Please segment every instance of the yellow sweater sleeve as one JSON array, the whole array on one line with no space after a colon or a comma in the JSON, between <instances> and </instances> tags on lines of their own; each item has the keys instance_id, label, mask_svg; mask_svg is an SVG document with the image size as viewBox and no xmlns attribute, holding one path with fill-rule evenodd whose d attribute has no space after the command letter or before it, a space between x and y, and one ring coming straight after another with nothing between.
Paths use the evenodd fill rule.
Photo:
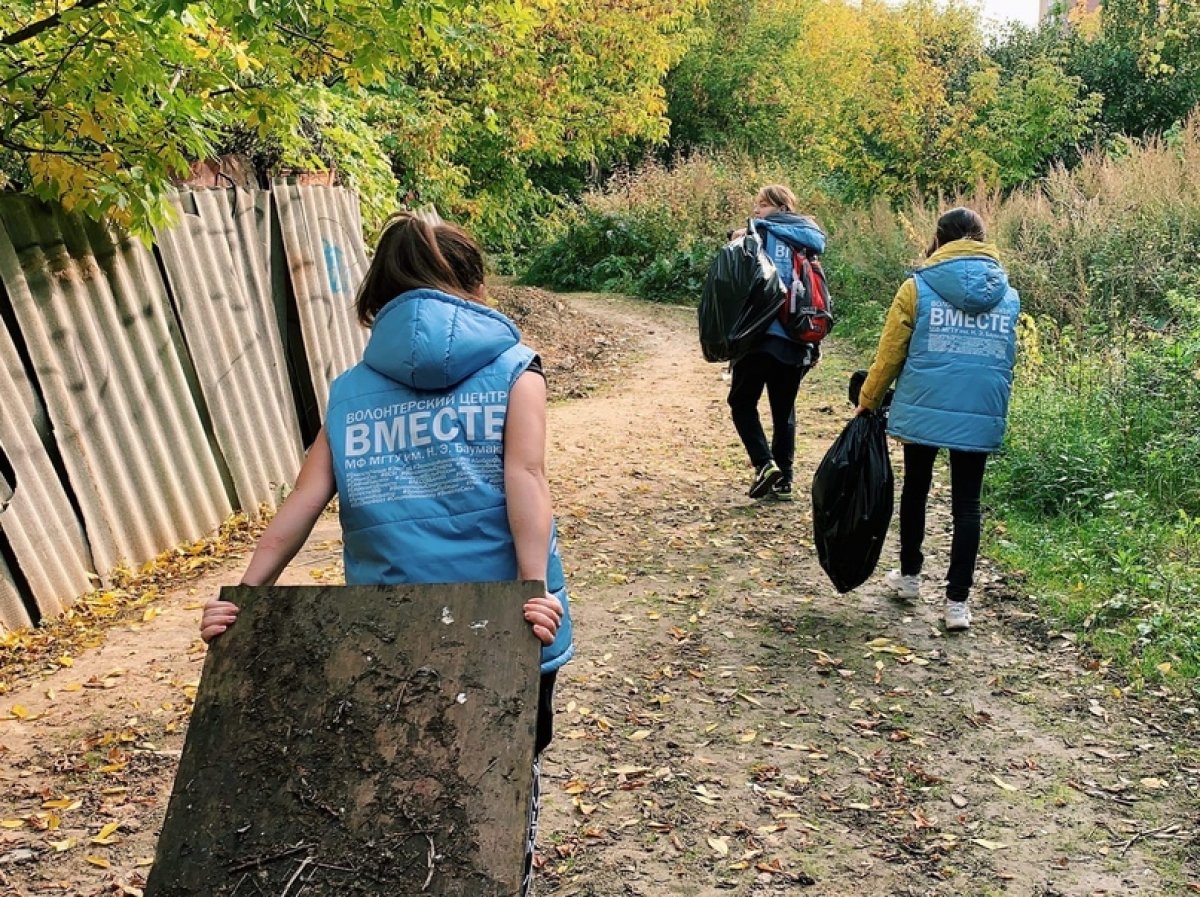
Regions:
<instances>
[{"instance_id":1,"label":"yellow sweater sleeve","mask_svg":"<svg viewBox=\"0 0 1200 897\"><path fill-rule=\"evenodd\" d=\"M908 348L914 328L917 293L914 281L910 276L899 288L889 309L873 363L862 387L859 401L861 405L873 410L878 408L887 389L899 375L907 358Z\"/></svg>"}]
</instances>

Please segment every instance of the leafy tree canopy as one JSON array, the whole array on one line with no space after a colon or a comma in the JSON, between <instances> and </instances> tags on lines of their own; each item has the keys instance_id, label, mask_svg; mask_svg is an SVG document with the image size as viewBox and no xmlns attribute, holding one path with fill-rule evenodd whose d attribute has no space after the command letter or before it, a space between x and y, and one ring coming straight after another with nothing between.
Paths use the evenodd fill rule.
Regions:
<instances>
[{"instance_id":1,"label":"leafy tree canopy","mask_svg":"<svg viewBox=\"0 0 1200 897\"><path fill-rule=\"evenodd\" d=\"M669 80L672 133L678 147L732 148L762 156L791 160L803 170L834 181L850 196L899 195L915 189L954 189L983 181L999 185L1015 184L1037 173L1045 160L1084 134L1099 101L1065 67L1060 41L1032 42L1003 66L989 55L977 10L972 5L911 0L900 5L873 0L714 0L689 52Z\"/></svg>"},{"instance_id":2,"label":"leafy tree canopy","mask_svg":"<svg viewBox=\"0 0 1200 897\"><path fill-rule=\"evenodd\" d=\"M153 0L79 0L70 6L43 0L9 0L0 11L0 186L28 189L93 217L107 217L143 230L166 214L160 198L173 177L186 173L190 162L230 149L246 149L297 166L336 164L363 196L376 218L395 204L397 187L412 201L433 200L456 205L458 213L487 220L506 189L531 191L528 169L546 162L593 159L626 143L661 139L666 129L662 76L680 54L672 35L686 25L699 1L646 0L632 8L615 0L329 0Z\"/></svg>"}]
</instances>

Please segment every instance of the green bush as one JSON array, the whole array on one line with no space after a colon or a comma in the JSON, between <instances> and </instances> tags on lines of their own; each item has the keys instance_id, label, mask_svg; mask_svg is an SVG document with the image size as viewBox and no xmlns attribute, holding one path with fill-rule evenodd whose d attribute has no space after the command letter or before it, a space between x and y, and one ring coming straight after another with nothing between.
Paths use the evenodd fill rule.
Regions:
<instances>
[{"instance_id":1,"label":"green bush","mask_svg":"<svg viewBox=\"0 0 1200 897\"><path fill-rule=\"evenodd\" d=\"M549 224L550 234L529 257L522 279L526 282L563 290L589 290L622 292L655 301L697 304L712 257L724 241L727 231L746 222L755 191L763 183L785 181L784 173L739 157L696 155L669 167L655 161L617 175L601 190L586 194L580 204Z\"/></svg>"}]
</instances>

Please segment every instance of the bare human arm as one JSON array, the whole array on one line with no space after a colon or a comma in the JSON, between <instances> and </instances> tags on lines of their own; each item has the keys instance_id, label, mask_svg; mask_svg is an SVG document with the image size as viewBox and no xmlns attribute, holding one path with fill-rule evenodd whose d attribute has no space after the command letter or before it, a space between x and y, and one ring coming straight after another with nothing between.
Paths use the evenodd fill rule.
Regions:
<instances>
[{"instance_id":1,"label":"bare human arm","mask_svg":"<svg viewBox=\"0 0 1200 897\"><path fill-rule=\"evenodd\" d=\"M504 436L504 479L509 525L513 537L517 563L517 578L525 580L546 580L552 525L552 507L545 467L546 422L545 416L546 390L544 377L534 372L526 372L520 376L510 391ZM563 611L558 599L548 592L531 599L524 606L525 619L532 626L534 634L546 645L553 642Z\"/></svg>"},{"instance_id":2,"label":"bare human arm","mask_svg":"<svg viewBox=\"0 0 1200 897\"><path fill-rule=\"evenodd\" d=\"M303 546L320 515L336 492L331 453L323 427L310 449L297 477L294 491L288 496L260 537L250 562L241 580L242 584L254 586L274 584L282 572ZM237 619L237 605L215 598L205 605L200 626L202 638L207 642L225 631Z\"/></svg>"}]
</instances>

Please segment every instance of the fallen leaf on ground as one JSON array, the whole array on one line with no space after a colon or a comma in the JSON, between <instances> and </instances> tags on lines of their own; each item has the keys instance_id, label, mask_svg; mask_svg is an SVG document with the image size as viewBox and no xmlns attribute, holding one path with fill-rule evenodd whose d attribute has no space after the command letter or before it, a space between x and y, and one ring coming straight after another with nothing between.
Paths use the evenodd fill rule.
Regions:
<instances>
[{"instance_id":1,"label":"fallen leaf on ground","mask_svg":"<svg viewBox=\"0 0 1200 897\"><path fill-rule=\"evenodd\" d=\"M727 838L708 838L707 843L717 854L723 857L728 855L729 849Z\"/></svg>"},{"instance_id":2,"label":"fallen leaf on ground","mask_svg":"<svg viewBox=\"0 0 1200 897\"><path fill-rule=\"evenodd\" d=\"M971 839L971 842L990 851L1005 849L1007 849L1008 845L998 842L982 839Z\"/></svg>"},{"instance_id":3,"label":"fallen leaf on ground","mask_svg":"<svg viewBox=\"0 0 1200 897\"><path fill-rule=\"evenodd\" d=\"M998 777L993 775L991 778L993 782L1005 791L1016 792L1020 790L1018 787L1004 781Z\"/></svg>"}]
</instances>

